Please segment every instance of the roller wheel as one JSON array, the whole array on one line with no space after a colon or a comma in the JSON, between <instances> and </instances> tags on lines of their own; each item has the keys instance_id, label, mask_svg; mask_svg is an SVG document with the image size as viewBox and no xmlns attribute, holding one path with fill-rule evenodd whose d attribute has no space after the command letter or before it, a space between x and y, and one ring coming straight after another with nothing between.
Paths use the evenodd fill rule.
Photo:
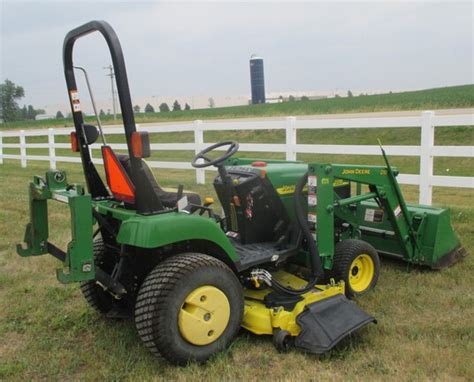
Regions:
<instances>
[{"instance_id":1,"label":"roller wheel","mask_svg":"<svg viewBox=\"0 0 474 382\"><path fill-rule=\"evenodd\" d=\"M342 280L345 282L346 295L350 298L364 294L375 287L379 276L380 262L378 254L374 247L365 241L359 240L349 239L336 243L333 267L331 274L337 281Z\"/></svg>"},{"instance_id":2,"label":"roller wheel","mask_svg":"<svg viewBox=\"0 0 474 382\"><path fill-rule=\"evenodd\" d=\"M239 330L243 314L243 299L242 286L233 271L222 262L208 255L193 253L185 253L172 257L157 265L146 278L139 290L135 307L135 322L138 333L147 348L153 353L164 357L173 364L184 365L191 361L202 363L208 360L212 355L225 349L230 345Z\"/></svg>"},{"instance_id":3,"label":"roller wheel","mask_svg":"<svg viewBox=\"0 0 474 382\"><path fill-rule=\"evenodd\" d=\"M130 315L130 310L125 299L118 300L108 293L99 285L93 280L80 282L80 289L86 300L90 306L100 313L109 317L120 318L124 318ZM93 247L95 264L110 275L117 261L116 256L107 253L105 245L101 238L94 240Z\"/></svg>"},{"instance_id":4,"label":"roller wheel","mask_svg":"<svg viewBox=\"0 0 474 382\"><path fill-rule=\"evenodd\" d=\"M278 329L274 332L273 337L273 343L275 347L278 351L283 353L289 351L293 345L294 341L289 331Z\"/></svg>"}]
</instances>

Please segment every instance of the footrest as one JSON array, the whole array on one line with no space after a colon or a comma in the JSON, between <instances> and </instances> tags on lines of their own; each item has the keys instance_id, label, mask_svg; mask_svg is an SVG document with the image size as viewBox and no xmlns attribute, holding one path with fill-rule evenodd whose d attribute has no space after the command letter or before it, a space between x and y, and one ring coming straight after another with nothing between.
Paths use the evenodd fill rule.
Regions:
<instances>
[{"instance_id":1,"label":"footrest","mask_svg":"<svg viewBox=\"0 0 474 382\"><path fill-rule=\"evenodd\" d=\"M304 351L316 354L321 354L331 349L344 338L350 334L371 322L377 323L375 318L366 313L354 303L341 294L307 305L305 309L297 318L297 322L301 329L300 333L295 339L295 346Z\"/></svg>"}]
</instances>

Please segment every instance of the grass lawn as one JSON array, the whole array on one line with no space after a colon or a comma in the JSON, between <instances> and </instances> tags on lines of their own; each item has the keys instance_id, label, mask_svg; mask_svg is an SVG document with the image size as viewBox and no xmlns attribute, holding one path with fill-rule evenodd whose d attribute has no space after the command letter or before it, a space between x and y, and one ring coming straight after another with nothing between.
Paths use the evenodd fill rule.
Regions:
<instances>
[{"instance_id":1,"label":"grass lawn","mask_svg":"<svg viewBox=\"0 0 474 382\"><path fill-rule=\"evenodd\" d=\"M87 305L75 284L65 286L56 281L54 270L59 262L50 256L23 259L15 254L15 244L22 241L25 224L28 219L27 186L34 174L42 174L48 169L48 163L30 161L27 168L21 170L19 161L6 160L0 167L1 192L0 196L0 305L0 380L185 380L258 380L279 379L304 380L474 380L472 356L474 352L474 259L472 255L453 267L439 271L410 267L403 263L383 260L379 283L375 290L357 300L359 305L378 319L378 325L371 325L342 343L328 354L319 357L294 351L282 355L274 349L270 337L259 337L242 330L236 341L228 351L218 355L205 366L192 364L185 368L174 367L151 355L142 344L131 321L110 321L102 318ZM350 130L301 132L298 139L308 143L375 144L375 137L379 136L385 144L419 144L419 128L405 129ZM434 204L451 207L454 226L469 254L474 251L474 190L434 188ZM194 172L182 170L155 170L156 175L164 187L174 187L179 183L205 196L215 196L210 183L214 173L207 171L207 184L196 186ZM64 248L69 239L69 211L62 204L50 203L50 237L53 242ZM474 140L471 127L436 128L436 144L455 145L473 145ZM464 158L438 158L435 162L435 173L468 176L474 176L473 160ZM368 156L301 156L299 159L381 164L381 158ZM241 132L231 136L243 142L279 142L285 137L269 132ZM403 173L417 173L418 158L397 157L392 160ZM79 165L60 163L59 167L67 170L70 182L84 183ZM192 158L192 152L177 152L156 153L153 159L184 160ZM187 135L153 135L153 142L185 142ZM419 190L412 186L403 186L407 201L417 202ZM206 133L207 142L223 139L226 133ZM272 158L280 154L265 154Z\"/></svg>"}]
</instances>

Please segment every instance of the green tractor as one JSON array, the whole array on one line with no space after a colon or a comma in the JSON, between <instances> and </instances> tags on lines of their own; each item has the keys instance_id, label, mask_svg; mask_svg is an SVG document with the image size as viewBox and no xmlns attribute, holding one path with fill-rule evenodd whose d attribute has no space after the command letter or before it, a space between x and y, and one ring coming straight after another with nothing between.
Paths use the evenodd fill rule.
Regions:
<instances>
[{"instance_id":1,"label":"green tractor","mask_svg":"<svg viewBox=\"0 0 474 382\"><path fill-rule=\"evenodd\" d=\"M56 272L61 283L78 282L87 302L106 317L134 317L138 333L148 349L177 365L191 361L203 362L229 346L241 327L259 335L272 335L276 348L284 351L291 347L318 354L328 351L349 334L376 320L349 299L364 294L376 285L380 267L379 254L400 258L410 263L439 268L452 264L465 254L450 224L449 210L406 205L396 180L397 169L391 168L385 155L386 166L362 166L235 158L239 145L234 141L221 142L207 148L194 157L192 165L197 168L215 166L218 172L214 186L224 213L223 218L215 213L210 199L184 192L181 185L175 193L162 189L144 159L150 155L149 135L136 130L124 61L119 41L113 29L104 21L93 21L69 32L65 38L63 53L65 75L75 126L71 139L73 150L80 153L87 187L68 183L65 171L49 170L44 177L35 176L29 188L30 218L25 235L26 248L18 244L17 251L21 256L52 255L64 263ZM101 32L109 47L114 67L128 151L127 155L115 153L106 142L98 118L98 127L84 124L72 60L73 47L78 38L96 31ZM69 205L72 239L65 251L49 241L47 202L49 198ZM101 137L106 183L102 180L90 156L90 146ZM362 184L369 190L363 193Z\"/></svg>"}]
</instances>

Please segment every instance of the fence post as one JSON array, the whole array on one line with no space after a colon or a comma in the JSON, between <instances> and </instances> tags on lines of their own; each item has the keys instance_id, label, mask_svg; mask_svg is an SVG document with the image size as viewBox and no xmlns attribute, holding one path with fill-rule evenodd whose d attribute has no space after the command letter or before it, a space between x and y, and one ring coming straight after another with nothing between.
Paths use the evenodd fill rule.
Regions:
<instances>
[{"instance_id":1,"label":"fence post","mask_svg":"<svg viewBox=\"0 0 474 382\"><path fill-rule=\"evenodd\" d=\"M0 130L0 164L3 164L3 134Z\"/></svg>"},{"instance_id":2,"label":"fence post","mask_svg":"<svg viewBox=\"0 0 474 382\"><path fill-rule=\"evenodd\" d=\"M194 123L194 133L195 153L197 154L202 150L204 141L203 130L202 126L203 122L202 120L195 120ZM205 184L205 170L203 169L196 169L196 183L199 184Z\"/></svg>"},{"instance_id":3,"label":"fence post","mask_svg":"<svg viewBox=\"0 0 474 382\"><path fill-rule=\"evenodd\" d=\"M433 123L434 112L430 111L423 111L421 115L421 137L420 160L420 173L419 196L419 204L430 205L432 204L432 191L431 178L433 175L433 160L432 149L434 145L435 127Z\"/></svg>"},{"instance_id":4,"label":"fence post","mask_svg":"<svg viewBox=\"0 0 474 382\"><path fill-rule=\"evenodd\" d=\"M286 133L286 161L296 161L296 155L295 146L297 143L296 122L296 118L292 116L286 118L286 125L285 129Z\"/></svg>"},{"instance_id":5,"label":"fence post","mask_svg":"<svg viewBox=\"0 0 474 382\"><path fill-rule=\"evenodd\" d=\"M20 130L20 150L21 166L22 168L26 168L27 167L26 150L26 145L25 132L24 130Z\"/></svg>"},{"instance_id":6,"label":"fence post","mask_svg":"<svg viewBox=\"0 0 474 382\"><path fill-rule=\"evenodd\" d=\"M50 168L52 169L56 169L56 165L55 144L54 129L49 127L48 132L48 138L49 150Z\"/></svg>"}]
</instances>

